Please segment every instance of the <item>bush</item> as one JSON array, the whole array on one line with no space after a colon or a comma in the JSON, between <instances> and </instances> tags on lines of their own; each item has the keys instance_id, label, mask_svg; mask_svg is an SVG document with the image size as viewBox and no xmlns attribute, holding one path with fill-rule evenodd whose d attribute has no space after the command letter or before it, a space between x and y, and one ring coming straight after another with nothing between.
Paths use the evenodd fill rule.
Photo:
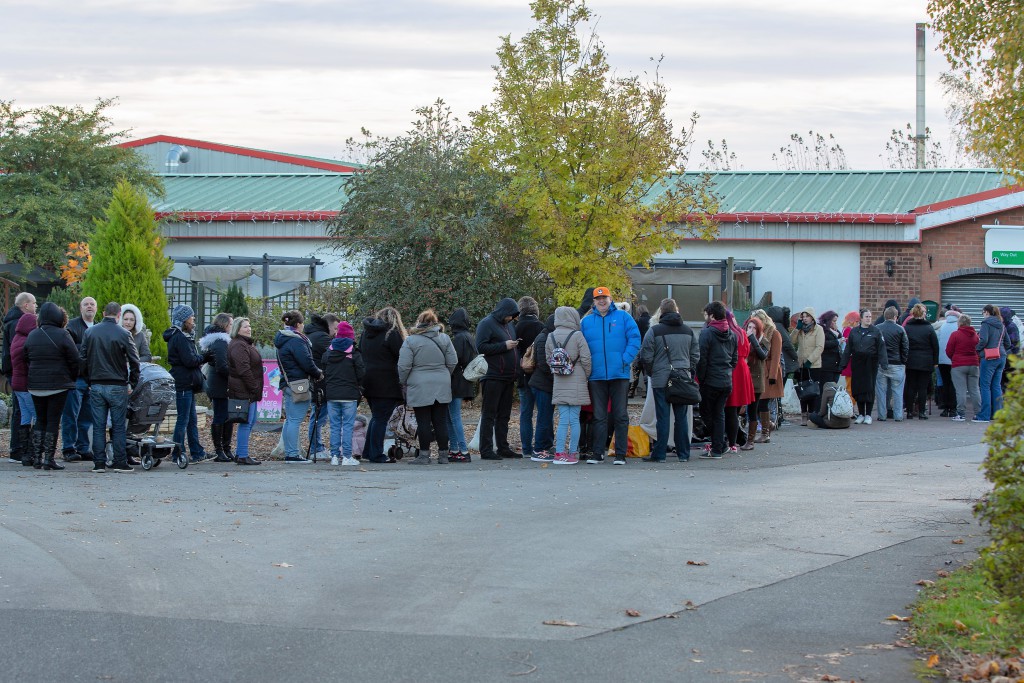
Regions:
<instances>
[{"instance_id":1,"label":"bush","mask_svg":"<svg viewBox=\"0 0 1024 683\"><path fill-rule=\"evenodd\" d=\"M46 302L51 302L61 307L68 313L69 319L78 316L80 311L79 306L83 297L81 286L77 283L64 287L54 287L46 298Z\"/></svg>"},{"instance_id":2,"label":"bush","mask_svg":"<svg viewBox=\"0 0 1024 683\"><path fill-rule=\"evenodd\" d=\"M229 313L234 317L248 317L250 312L243 293L236 283L232 283L223 297L220 302L219 312L224 312Z\"/></svg>"},{"instance_id":3,"label":"bush","mask_svg":"<svg viewBox=\"0 0 1024 683\"><path fill-rule=\"evenodd\" d=\"M985 436L985 441L989 446L989 452L983 464L986 478L993 484L993 490L981 499L975 506L976 515L988 524L992 542L982 553L981 562L991 584L999 594L1001 611L1016 622L1020 632L1024 635L1024 440L1024 358L1011 357L1010 362L1013 369L1003 401L1003 408L997 412Z\"/></svg>"}]
</instances>

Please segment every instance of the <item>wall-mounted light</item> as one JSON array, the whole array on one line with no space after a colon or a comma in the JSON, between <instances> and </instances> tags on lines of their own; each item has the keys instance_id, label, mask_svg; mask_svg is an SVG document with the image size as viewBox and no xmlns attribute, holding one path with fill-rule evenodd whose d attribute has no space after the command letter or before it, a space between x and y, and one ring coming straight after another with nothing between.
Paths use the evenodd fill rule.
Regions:
<instances>
[{"instance_id":1,"label":"wall-mounted light","mask_svg":"<svg viewBox=\"0 0 1024 683\"><path fill-rule=\"evenodd\" d=\"M895 269L895 261L892 257L885 260L886 275L890 277L894 277Z\"/></svg>"}]
</instances>

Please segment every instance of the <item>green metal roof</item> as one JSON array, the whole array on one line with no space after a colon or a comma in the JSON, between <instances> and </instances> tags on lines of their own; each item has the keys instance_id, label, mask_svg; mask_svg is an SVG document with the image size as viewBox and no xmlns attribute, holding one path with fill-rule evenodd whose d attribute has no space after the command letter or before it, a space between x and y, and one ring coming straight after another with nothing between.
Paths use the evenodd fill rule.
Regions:
<instances>
[{"instance_id":1,"label":"green metal roof","mask_svg":"<svg viewBox=\"0 0 1024 683\"><path fill-rule=\"evenodd\" d=\"M720 214L755 213L817 213L905 214L913 209L1002 187L1005 177L997 170L926 170L847 171L731 171L712 174L715 190L721 201ZM336 173L285 173L281 174L204 174L163 176L167 196L155 204L156 211L338 211L345 201L341 187L348 175ZM700 173L685 173L686 179L696 179Z\"/></svg>"}]
</instances>

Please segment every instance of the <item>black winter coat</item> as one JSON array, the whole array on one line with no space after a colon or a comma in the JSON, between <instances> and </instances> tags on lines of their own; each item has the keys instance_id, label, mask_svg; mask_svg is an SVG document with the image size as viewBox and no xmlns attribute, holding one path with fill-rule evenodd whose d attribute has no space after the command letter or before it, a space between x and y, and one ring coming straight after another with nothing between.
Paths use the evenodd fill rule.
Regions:
<instances>
[{"instance_id":1,"label":"black winter coat","mask_svg":"<svg viewBox=\"0 0 1024 683\"><path fill-rule=\"evenodd\" d=\"M197 393L202 391L204 379L201 369L204 359L197 350L194 341L179 328L171 327L164 331L162 336L168 347L168 361L171 366L170 373L175 381L175 387L177 391L185 391L190 390Z\"/></svg>"},{"instance_id":2,"label":"black winter coat","mask_svg":"<svg viewBox=\"0 0 1024 683\"><path fill-rule=\"evenodd\" d=\"M206 328L204 336L200 340L199 344L201 352L209 358L205 370L204 391L212 399L228 399L229 364L228 359L228 346L231 340L229 335L218 328L211 325Z\"/></svg>"},{"instance_id":3,"label":"black winter coat","mask_svg":"<svg viewBox=\"0 0 1024 683\"><path fill-rule=\"evenodd\" d=\"M327 401L357 401L361 398L363 381L365 376L365 367L362 355L358 348L353 348L351 357L345 352L329 349L321 357L321 363L325 376L325 397Z\"/></svg>"},{"instance_id":4,"label":"black winter coat","mask_svg":"<svg viewBox=\"0 0 1024 683\"><path fill-rule=\"evenodd\" d=\"M470 330L472 325L465 308L460 308L455 310L449 318L449 324L451 331L451 338L457 357L457 364L452 373L451 382L452 397L471 400L476 396L476 383L465 380L463 374L465 367L478 355L473 335Z\"/></svg>"},{"instance_id":5,"label":"black winter coat","mask_svg":"<svg viewBox=\"0 0 1024 683\"><path fill-rule=\"evenodd\" d=\"M13 369L10 348L15 336L15 332L17 324L24 312L19 308L12 306L3 319L2 334L2 359L0 359L0 373L9 378L13 375Z\"/></svg>"},{"instance_id":6,"label":"black winter coat","mask_svg":"<svg viewBox=\"0 0 1024 683\"><path fill-rule=\"evenodd\" d=\"M78 375L80 358L79 351L70 334L62 327L63 315L57 305L47 301L40 309L38 319L38 328L29 333L24 346L24 355L28 365L28 389L44 390L71 389L75 387L75 381Z\"/></svg>"},{"instance_id":7,"label":"black winter coat","mask_svg":"<svg viewBox=\"0 0 1024 683\"><path fill-rule=\"evenodd\" d=\"M388 398L401 400L403 396L399 382L397 368L399 355L403 340L399 331L390 329L387 323L378 319L364 318L363 329L358 346L362 354L365 367L365 376L363 382L363 393L368 398Z\"/></svg>"},{"instance_id":8,"label":"black winter coat","mask_svg":"<svg viewBox=\"0 0 1024 683\"><path fill-rule=\"evenodd\" d=\"M510 316L518 316L519 310L516 301L510 298L504 298L498 304L494 311L480 322L476 331L476 346L479 353L484 355L488 365L488 370L482 380L497 380L512 381L516 379L519 363L519 351L515 348L508 349L505 342L516 339L514 325L510 322L505 324L504 319Z\"/></svg>"},{"instance_id":9,"label":"black winter coat","mask_svg":"<svg viewBox=\"0 0 1024 683\"><path fill-rule=\"evenodd\" d=\"M909 346L906 363L906 368L910 370L925 371L932 371L938 363L939 357L938 339L935 331L931 324L924 318L919 319L911 317L906 323L904 328L908 338Z\"/></svg>"},{"instance_id":10,"label":"black winter coat","mask_svg":"<svg viewBox=\"0 0 1024 683\"><path fill-rule=\"evenodd\" d=\"M881 323L876 324L876 327L882 335L883 342L886 350L889 365L906 365L909 348L909 343L905 328L892 321L886 320Z\"/></svg>"},{"instance_id":11,"label":"black winter coat","mask_svg":"<svg viewBox=\"0 0 1024 683\"><path fill-rule=\"evenodd\" d=\"M838 373L842 371L841 358L841 353L839 340L842 338L840 334L830 328L823 328L825 341L823 350L821 356L821 371L829 373Z\"/></svg>"},{"instance_id":12,"label":"black winter coat","mask_svg":"<svg viewBox=\"0 0 1024 683\"><path fill-rule=\"evenodd\" d=\"M70 320L66 329L71 335L76 345L81 346L84 340L85 333L90 327L80 316Z\"/></svg>"},{"instance_id":13,"label":"black winter coat","mask_svg":"<svg viewBox=\"0 0 1024 683\"><path fill-rule=\"evenodd\" d=\"M138 353L131 333L119 325L115 318L104 317L102 321L89 328L82 343L80 354L81 361L80 372L87 380L90 385L129 385L134 386L138 384L140 368Z\"/></svg>"},{"instance_id":14,"label":"black winter coat","mask_svg":"<svg viewBox=\"0 0 1024 683\"><path fill-rule=\"evenodd\" d=\"M328 323L319 315L312 314L309 321L304 327L303 332L310 341L312 352L312 357L319 361L327 351L332 341Z\"/></svg>"},{"instance_id":15,"label":"black winter coat","mask_svg":"<svg viewBox=\"0 0 1024 683\"><path fill-rule=\"evenodd\" d=\"M546 344L548 335L555 331L553 313L547 320L544 329L537 337L533 345L536 364L534 372L530 376L529 387L549 394L553 394L553 375L547 361Z\"/></svg>"},{"instance_id":16,"label":"black winter coat","mask_svg":"<svg viewBox=\"0 0 1024 683\"><path fill-rule=\"evenodd\" d=\"M514 326L516 338L521 340L518 348L519 352L519 364L517 370L517 383L520 388L527 388L530 376L522 370L521 365L522 355L525 355L527 349L534 344L537 337L544 329L544 325L537 316L531 315L523 315L516 322Z\"/></svg>"},{"instance_id":17,"label":"black winter coat","mask_svg":"<svg viewBox=\"0 0 1024 683\"><path fill-rule=\"evenodd\" d=\"M732 388L732 375L738 361L738 341L731 330L721 330L707 326L701 332L699 338L699 351L700 355L697 365L696 376L700 384L711 388L728 389Z\"/></svg>"}]
</instances>

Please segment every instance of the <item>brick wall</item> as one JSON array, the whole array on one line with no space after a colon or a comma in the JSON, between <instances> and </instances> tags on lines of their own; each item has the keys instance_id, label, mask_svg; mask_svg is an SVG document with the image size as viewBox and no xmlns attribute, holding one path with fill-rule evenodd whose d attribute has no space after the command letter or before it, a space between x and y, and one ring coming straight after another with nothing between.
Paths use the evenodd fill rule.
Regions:
<instances>
[{"instance_id":1,"label":"brick wall","mask_svg":"<svg viewBox=\"0 0 1024 683\"><path fill-rule=\"evenodd\" d=\"M919 296L922 272L921 267L921 248L918 244L904 245L877 243L862 243L860 252L861 270L860 293L861 307L871 309L877 317L881 317L885 300L896 299L904 310L911 296ZM887 275L885 261L890 258L894 260L893 276Z\"/></svg>"}]
</instances>

